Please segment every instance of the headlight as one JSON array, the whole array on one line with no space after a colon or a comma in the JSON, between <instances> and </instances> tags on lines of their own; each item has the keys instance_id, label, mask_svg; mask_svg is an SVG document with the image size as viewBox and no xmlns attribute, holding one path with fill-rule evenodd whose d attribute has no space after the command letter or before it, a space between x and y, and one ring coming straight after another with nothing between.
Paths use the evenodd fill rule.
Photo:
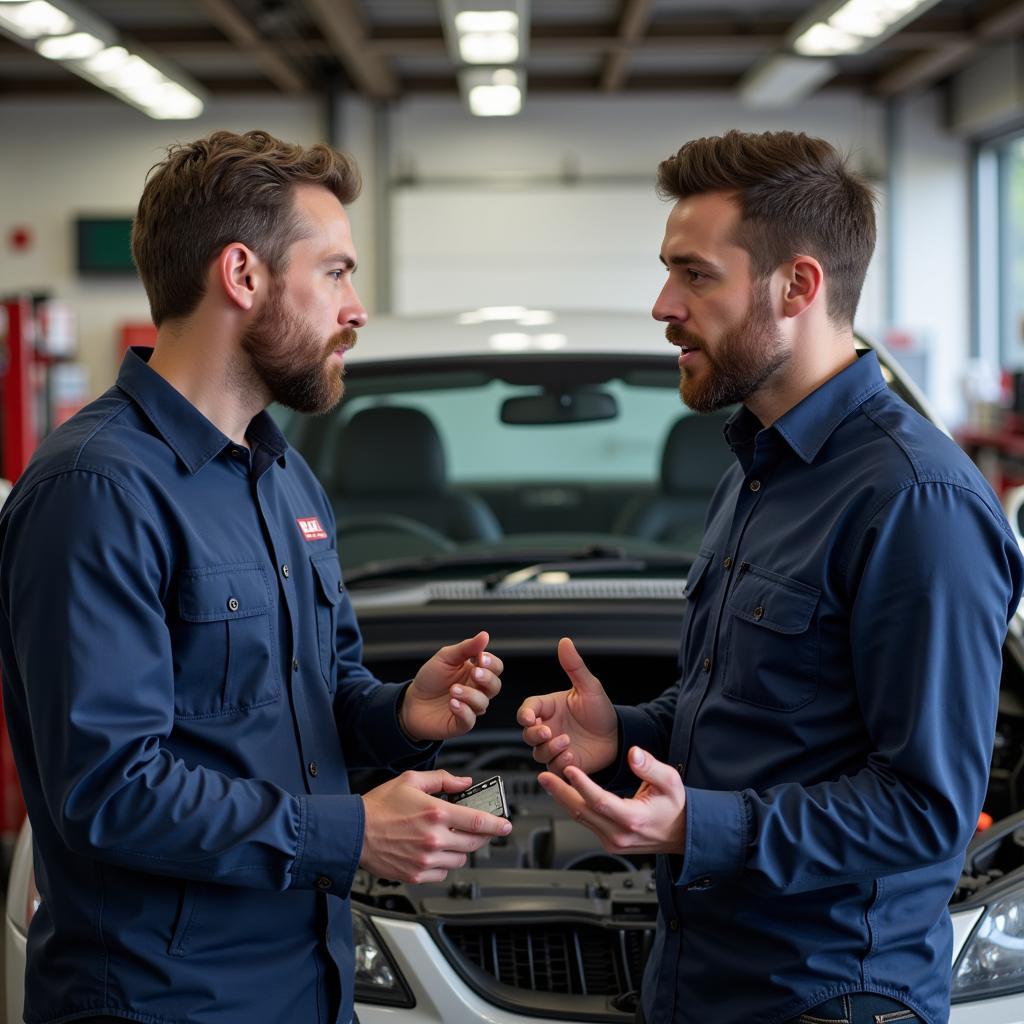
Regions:
<instances>
[{"instance_id":1,"label":"headlight","mask_svg":"<svg viewBox=\"0 0 1024 1024\"><path fill-rule=\"evenodd\" d=\"M969 998L989 997L1024 990L1024 891L1000 899L989 906L958 959L954 975L951 995L954 1002Z\"/></svg>"},{"instance_id":2,"label":"headlight","mask_svg":"<svg viewBox=\"0 0 1024 1024\"><path fill-rule=\"evenodd\" d=\"M385 946L363 913L354 909L352 914L355 969L355 999L360 1002L405 1007L415 1007L415 1000L390 956Z\"/></svg>"}]
</instances>

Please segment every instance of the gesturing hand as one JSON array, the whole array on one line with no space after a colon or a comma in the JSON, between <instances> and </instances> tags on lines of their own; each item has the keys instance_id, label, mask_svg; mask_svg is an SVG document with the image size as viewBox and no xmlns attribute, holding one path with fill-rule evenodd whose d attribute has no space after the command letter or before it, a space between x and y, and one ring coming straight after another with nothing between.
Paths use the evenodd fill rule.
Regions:
<instances>
[{"instance_id":1,"label":"gesturing hand","mask_svg":"<svg viewBox=\"0 0 1024 1024\"><path fill-rule=\"evenodd\" d=\"M566 782L550 772L541 773L539 780L544 789L576 820L594 832L607 852L683 854L685 847L685 816L686 792L679 772L673 767L658 761L646 751L634 746L629 751L629 766L642 781L633 798L621 798L600 787L578 768L568 767L565 772Z\"/></svg>"},{"instance_id":2,"label":"gesturing hand","mask_svg":"<svg viewBox=\"0 0 1024 1024\"><path fill-rule=\"evenodd\" d=\"M423 665L406 691L400 713L402 726L408 735L417 740L428 741L442 740L468 732L475 725L477 717L485 713L491 700L500 692L503 663L497 656L485 651L490 636L482 631L474 637L442 648Z\"/></svg>"},{"instance_id":3,"label":"gesturing hand","mask_svg":"<svg viewBox=\"0 0 1024 1024\"><path fill-rule=\"evenodd\" d=\"M527 698L518 710L517 721L523 728L523 740L533 748L533 758L553 771L563 772L570 764L592 773L612 764L618 753L618 726L617 715L599 680L589 671L569 638L561 638L558 647L558 658L572 685L568 690Z\"/></svg>"},{"instance_id":4,"label":"gesturing hand","mask_svg":"<svg viewBox=\"0 0 1024 1024\"><path fill-rule=\"evenodd\" d=\"M445 801L429 794L440 792L458 793L469 787L473 781L465 777L456 777L442 770L424 772L408 771L364 794L365 824L360 865L379 877L413 883L443 881L448 871L464 866L470 853L480 849L494 836L508 834L513 826L503 818Z\"/></svg>"}]
</instances>

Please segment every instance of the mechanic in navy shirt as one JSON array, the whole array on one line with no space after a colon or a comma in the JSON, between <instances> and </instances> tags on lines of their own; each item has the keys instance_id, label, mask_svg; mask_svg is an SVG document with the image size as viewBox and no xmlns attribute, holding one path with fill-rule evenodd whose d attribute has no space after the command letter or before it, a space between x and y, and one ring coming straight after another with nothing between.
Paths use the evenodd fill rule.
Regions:
<instances>
[{"instance_id":1,"label":"mechanic in navy shirt","mask_svg":"<svg viewBox=\"0 0 1024 1024\"><path fill-rule=\"evenodd\" d=\"M342 397L343 357L367 317L351 282L357 259L345 209L359 194L359 174L350 159L320 144L304 150L260 132L215 134L193 144L172 147L148 178L134 225L133 250L159 332L153 356L129 351L115 386L45 441L5 504L0 522L0 649L7 720L34 835L35 872L42 902L29 928L25 1012L27 1022L116 1020L200 1024L347 1022L353 1017L353 954L349 891L358 867L388 879L438 881L510 824L444 801L431 794L462 791L470 781L430 769L438 741L469 730L500 689L501 660L486 650L487 633L439 650L407 685L380 683L361 664L361 638L339 570L331 505L310 470L263 409L272 399L304 412L326 411ZM349 793L349 768L385 765L402 774L362 796Z\"/></svg>"},{"instance_id":2,"label":"mechanic in navy shirt","mask_svg":"<svg viewBox=\"0 0 1024 1024\"><path fill-rule=\"evenodd\" d=\"M640 1020L675 1022L946 1021L949 1011L952 929L947 908L985 797L999 694L1002 642L1022 589L1022 555L991 489L956 444L887 389L875 355L856 351L851 323L875 240L873 196L828 143L799 133L730 134L689 142L659 167L659 192L674 201L660 253L669 276L652 312L679 351L682 399L697 413L743 403L724 431L735 458L710 503L702 545L687 580L679 679L656 700L636 707L614 707L567 638L558 647L572 689L524 701L518 716L550 794L617 854L657 854L658 929L641 994ZM614 790L637 780L642 782L631 799Z\"/></svg>"}]
</instances>

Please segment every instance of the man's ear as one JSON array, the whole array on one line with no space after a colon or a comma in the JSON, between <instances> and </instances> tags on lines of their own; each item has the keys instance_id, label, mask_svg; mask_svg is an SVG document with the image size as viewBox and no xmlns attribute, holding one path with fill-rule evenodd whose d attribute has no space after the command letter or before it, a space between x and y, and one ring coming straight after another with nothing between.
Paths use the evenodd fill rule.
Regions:
<instances>
[{"instance_id":1,"label":"man's ear","mask_svg":"<svg viewBox=\"0 0 1024 1024\"><path fill-rule=\"evenodd\" d=\"M811 256L797 255L778 269L783 276L782 314L786 317L792 318L801 315L817 301L824 299L824 275L820 263Z\"/></svg>"},{"instance_id":2,"label":"man's ear","mask_svg":"<svg viewBox=\"0 0 1024 1024\"><path fill-rule=\"evenodd\" d=\"M219 285L228 301L240 310L251 311L255 304L259 293L264 290L268 282L269 275L267 266L254 252L242 243L234 242L224 247L217 258L213 270L214 281Z\"/></svg>"}]
</instances>

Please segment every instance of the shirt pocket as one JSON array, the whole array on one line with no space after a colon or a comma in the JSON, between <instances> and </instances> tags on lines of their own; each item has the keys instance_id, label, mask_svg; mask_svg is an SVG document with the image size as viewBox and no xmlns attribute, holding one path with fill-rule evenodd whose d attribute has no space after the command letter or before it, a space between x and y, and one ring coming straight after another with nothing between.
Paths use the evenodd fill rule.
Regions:
<instances>
[{"instance_id":1,"label":"shirt pocket","mask_svg":"<svg viewBox=\"0 0 1024 1024\"><path fill-rule=\"evenodd\" d=\"M726 642L727 662L725 666L723 692L725 696L771 710L793 711L805 706L815 699L818 687L820 648L815 614L821 595L819 589L748 563L742 563L727 603L729 635Z\"/></svg>"},{"instance_id":2,"label":"shirt pocket","mask_svg":"<svg viewBox=\"0 0 1024 1024\"><path fill-rule=\"evenodd\" d=\"M180 575L178 591L178 619L172 641L175 655L175 716L181 718L200 718L244 712L279 699L280 684L271 614L271 593L265 570L259 563L242 563L186 570Z\"/></svg>"},{"instance_id":3,"label":"shirt pocket","mask_svg":"<svg viewBox=\"0 0 1024 1024\"><path fill-rule=\"evenodd\" d=\"M320 666L328 690L333 692L336 685L336 641L338 606L342 600L343 586L337 550L332 549L311 556L310 560L312 565L316 591L315 604Z\"/></svg>"}]
</instances>

